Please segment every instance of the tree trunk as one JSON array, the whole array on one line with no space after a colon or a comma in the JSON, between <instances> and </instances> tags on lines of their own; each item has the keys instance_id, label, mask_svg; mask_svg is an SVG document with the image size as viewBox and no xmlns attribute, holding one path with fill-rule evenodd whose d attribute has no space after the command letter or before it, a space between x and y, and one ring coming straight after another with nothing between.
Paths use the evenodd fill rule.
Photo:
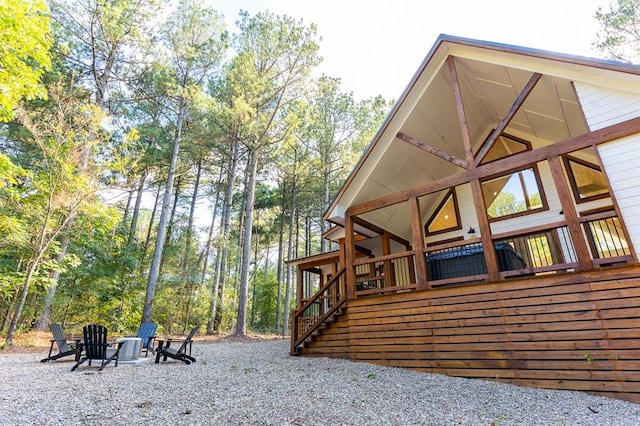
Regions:
<instances>
[{"instance_id":1,"label":"tree trunk","mask_svg":"<svg viewBox=\"0 0 640 426\"><path fill-rule=\"evenodd\" d=\"M180 263L182 280L184 287L185 299L185 314L183 332L185 332L189 327L189 319L192 301L192 297L195 281L195 274L190 274L188 270L189 266L189 261L193 231L193 227L196 204L199 188L202 170L202 161L200 158L197 163L197 169L195 178L193 194L191 198L189 218L186 234L185 248L184 250L183 257Z\"/></svg>"},{"instance_id":2,"label":"tree trunk","mask_svg":"<svg viewBox=\"0 0 640 426\"><path fill-rule=\"evenodd\" d=\"M251 285L251 304L250 323L251 325L255 324L256 297L256 283L259 260L258 258L259 252L259 239L260 238L256 237L254 243L254 249L253 262L255 270L251 279L248 280ZM259 227L259 209L256 212L256 222Z\"/></svg>"},{"instance_id":3,"label":"tree trunk","mask_svg":"<svg viewBox=\"0 0 640 426\"><path fill-rule=\"evenodd\" d=\"M196 204L199 188L201 178L202 168L202 159L199 159L197 163L197 169L195 178L194 189L191 201L190 208L190 212L187 230L185 245L185 249L181 265L184 273L188 267L189 259L189 254L191 247L191 243L193 232L193 227Z\"/></svg>"},{"instance_id":4,"label":"tree trunk","mask_svg":"<svg viewBox=\"0 0 640 426\"><path fill-rule=\"evenodd\" d=\"M43 310L36 327L36 330L41 331L46 331L48 328L50 320L53 301L57 290L57 286L60 275L60 271L56 269L50 274L51 285L47 290L45 298ZM67 232L63 237L59 253L57 254L56 264L60 265L66 255L70 241L70 236Z\"/></svg>"},{"instance_id":5,"label":"tree trunk","mask_svg":"<svg viewBox=\"0 0 640 426\"><path fill-rule=\"evenodd\" d=\"M176 171L178 158L179 146L183 121L186 111L186 103L182 99L180 105L174 138L174 142L164 195L160 218L158 226L158 233L151 265L148 278L144 308L141 323L152 321L153 304L157 282L158 280L168 219L170 199L173 188L173 183Z\"/></svg>"},{"instance_id":6,"label":"tree trunk","mask_svg":"<svg viewBox=\"0 0 640 426\"><path fill-rule=\"evenodd\" d=\"M294 253L293 248L295 244L293 236L293 232L295 224L296 210L296 178L294 177L291 190L291 203L289 227L288 242L288 249L287 258L288 260L293 259ZM289 316L291 287L292 265L286 265L285 292L285 296L283 314L283 320L282 335L286 337L289 333Z\"/></svg>"},{"instance_id":7,"label":"tree trunk","mask_svg":"<svg viewBox=\"0 0 640 426\"><path fill-rule=\"evenodd\" d=\"M53 232L48 239L46 235L47 229L49 222L50 216L48 213L39 232L39 244L33 260L28 265L24 282L20 292L17 305L7 334L7 338L5 344L7 346L12 346L13 340L22 311L27 298L31 280L38 267L41 260L51 243L57 236L61 229L63 229L69 222L65 221L58 230Z\"/></svg>"},{"instance_id":8,"label":"tree trunk","mask_svg":"<svg viewBox=\"0 0 640 426\"><path fill-rule=\"evenodd\" d=\"M236 138L232 144L228 167L225 194L224 198L219 241L220 241L217 252L213 286L212 293L212 302L210 308L211 318L211 322L208 326L208 333L219 331L222 319L222 310L224 298L224 292L226 280L228 274L226 268L229 247L228 246L231 213L233 206L233 196L235 173L238 164L239 142ZM214 299L217 293L217 301Z\"/></svg>"},{"instance_id":9,"label":"tree trunk","mask_svg":"<svg viewBox=\"0 0 640 426\"><path fill-rule=\"evenodd\" d=\"M280 314L282 309L282 293L283 267L284 243L284 223L286 203L286 181L283 182L282 199L280 219L279 227L278 246L277 273L277 290L276 313L275 318L274 331L281 329L280 324L281 318Z\"/></svg>"},{"instance_id":10,"label":"tree trunk","mask_svg":"<svg viewBox=\"0 0 640 426\"><path fill-rule=\"evenodd\" d=\"M247 168L248 178L245 205L243 248L242 246L241 274L239 286L236 330L235 334L241 336L246 335L246 318L248 299L248 284L251 255L251 249L252 227L257 169L257 160L258 152L250 150Z\"/></svg>"},{"instance_id":11,"label":"tree trunk","mask_svg":"<svg viewBox=\"0 0 640 426\"><path fill-rule=\"evenodd\" d=\"M143 272L146 259L147 253L151 238L151 235L158 206L160 202L161 198L160 199L162 187L158 184L158 190L157 190L154 204L149 223L147 230L147 234L145 239L145 243L143 249L142 255L140 260L139 269L140 275Z\"/></svg>"},{"instance_id":12,"label":"tree trunk","mask_svg":"<svg viewBox=\"0 0 640 426\"><path fill-rule=\"evenodd\" d=\"M208 235L203 256L203 265L201 273L200 281L200 285L204 285L207 270L209 262L209 258L213 239L213 233L215 226L216 219L218 215L219 206L220 200L220 192L216 189L216 195L214 205L214 209L212 214L212 218L210 226L208 230ZM216 183L216 187L219 188L222 179L223 169L221 166L220 170L220 174Z\"/></svg>"},{"instance_id":13,"label":"tree trunk","mask_svg":"<svg viewBox=\"0 0 640 426\"><path fill-rule=\"evenodd\" d=\"M329 165L327 164L324 169L323 176L323 197L322 214L326 211L329 206L330 198L330 187L329 180L330 176ZM321 248L320 246L321 253L327 252L327 242L325 238L321 238ZM320 222L321 226L321 235L325 235L327 225L325 221L321 220Z\"/></svg>"},{"instance_id":14,"label":"tree trunk","mask_svg":"<svg viewBox=\"0 0 640 426\"><path fill-rule=\"evenodd\" d=\"M139 216L140 208L144 190L144 185L147 175L146 169L141 176L136 192L136 200L132 217L131 221L127 243L128 246L132 245L134 241L137 228L137 224Z\"/></svg>"}]
</instances>

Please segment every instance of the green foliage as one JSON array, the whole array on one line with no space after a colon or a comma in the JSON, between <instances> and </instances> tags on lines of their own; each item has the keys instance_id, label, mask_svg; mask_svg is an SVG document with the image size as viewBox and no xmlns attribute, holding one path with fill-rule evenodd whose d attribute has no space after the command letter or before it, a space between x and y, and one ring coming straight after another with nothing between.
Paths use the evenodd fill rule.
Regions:
<instances>
[{"instance_id":1,"label":"green foliage","mask_svg":"<svg viewBox=\"0 0 640 426\"><path fill-rule=\"evenodd\" d=\"M152 251L159 234L157 225L164 210L168 224L152 311L162 333L182 333L195 323L209 322L216 261L223 257L219 332L234 328L248 286L248 326L257 331L282 330L282 312L291 310L295 300L284 306L284 275L278 276L277 252L299 256L320 250L320 216L379 125L389 105L382 97L356 102L352 94L341 91L339 79L324 77L314 82L310 75L321 60L316 28L290 18L265 12L252 16L242 11L233 38L224 29L222 14L193 0L182 0L164 14L159 0L58 0L51 3L55 41L54 72L42 76L50 95L49 100L33 100L19 106L20 121L6 125L0 157L0 304L0 311L13 313L24 289L29 292L17 329L24 330L40 317L51 289L51 318L77 333L86 322L100 322L119 333L135 333L142 318ZM217 203L216 218L201 205L192 216L191 206L196 170L201 180L196 205ZM177 186L171 187L166 205L158 187L164 188L174 159ZM205 233L213 222L205 271ZM222 214L228 207L229 224L223 231ZM223 200L228 187L234 196L228 206ZM253 176L248 158L256 158L256 172ZM250 196L255 196L253 206L245 207ZM241 283L245 264L248 282ZM255 180L255 194L250 194L251 180ZM180 150L175 159L173 153L179 141ZM39 255L31 276L28 270ZM41 4L28 0L25 7ZM32 61L34 70L45 69Z\"/></svg>"},{"instance_id":2,"label":"green foliage","mask_svg":"<svg viewBox=\"0 0 640 426\"><path fill-rule=\"evenodd\" d=\"M46 92L40 81L43 74L51 65L49 50L52 44L49 26L48 8L44 0L4 0L0 5L0 121L8 121L14 117L14 109L21 99L32 99L46 97Z\"/></svg>"},{"instance_id":3,"label":"green foliage","mask_svg":"<svg viewBox=\"0 0 640 426\"><path fill-rule=\"evenodd\" d=\"M608 10L599 7L595 15L601 26L601 30L597 35L597 40L593 45L599 50L608 54L611 58L627 62L638 63L640 59L640 0L614 0L609 6Z\"/></svg>"}]
</instances>

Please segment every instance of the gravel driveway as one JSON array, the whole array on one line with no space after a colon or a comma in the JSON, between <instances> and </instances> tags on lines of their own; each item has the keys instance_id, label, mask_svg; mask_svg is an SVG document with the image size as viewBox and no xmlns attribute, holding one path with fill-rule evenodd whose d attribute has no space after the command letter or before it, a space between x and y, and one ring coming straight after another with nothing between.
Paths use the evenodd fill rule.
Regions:
<instances>
[{"instance_id":1,"label":"gravel driveway","mask_svg":"<svg viewBox=\"0 0 640 426\"><path fill-rule=\"evenodd\" d=\"M151 358L144 363L108 366L99 374L94 367L81 366L76 372L70 372L73 360L39 363L46 354L0 354L0 425L159 425L170 424L195 425L519 425L640 425L640 405L576 392L533 389L479 380L456 378L340 360L288 356L289 340L234 342L221 341L213 343L195 343L193 350L197 363L186 365L173 361L155 365Z\"/></svg>"}]
</instances>

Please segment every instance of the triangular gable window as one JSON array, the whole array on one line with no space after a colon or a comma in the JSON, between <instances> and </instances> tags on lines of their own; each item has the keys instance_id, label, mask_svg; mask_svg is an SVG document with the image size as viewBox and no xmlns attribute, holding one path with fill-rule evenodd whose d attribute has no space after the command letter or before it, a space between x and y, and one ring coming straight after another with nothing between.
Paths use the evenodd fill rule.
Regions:
<instances>
[{"instance_id":1,"label":"triangular gable window","mask_svg":"<svg viewBox=\"0 0 640 426\"><path fill-rule=\"evenodd\" d=\"M459 215L458 205L455 190L451 189L445 196L440 204L425 226L425 233L428 235L438 234L454 230L461 229L461 221Z\"/></svg>"},{"instance_id":2,"label":"triangular gable window","mask_svg":"<svg viewBox=\"0 0 640 426\"><path fill-rule=\"evenodd\" d=\"M513 136L503 134L498 137L482 160L480 164L484 164L503 158L522 152L531 150L531 146L529 142Z\"/></svg>"},{"instance_id":3,"label":"triangular gable window","mask_svg":"<svg viewBox=\"0 0 640 426\"><path fill-rule=\"evenodd\" d=\"M565 164L576 202L579 203L598 199L608 197L609 193L606 181L603 173L598 165L570 156L564 156Z\"/></svg>"}]
</instances>

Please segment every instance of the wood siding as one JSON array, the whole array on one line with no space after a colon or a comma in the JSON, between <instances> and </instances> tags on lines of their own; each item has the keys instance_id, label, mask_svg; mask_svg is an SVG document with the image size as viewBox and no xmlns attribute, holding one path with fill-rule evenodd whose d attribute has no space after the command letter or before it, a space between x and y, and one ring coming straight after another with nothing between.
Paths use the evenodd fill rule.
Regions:
<instances>
[{"instance_id":1,"label":"wood siding","mask_svg":"<svg viewBox=\"0 0 640 426\"><path fill-rule=\"evenodd\" d=\"M640 148L640 135L634 135L625 138L598 145L598 151L611 186L636 253L640 253L640 166ZM629 94L607 90L585 85L576 85L576 89L579 95L588 124L592 130L600 129L640 115L640 108L637 97Z\"/></svg>"},{"instance_id":2,"label":"wood siding","mask_svg":"<svg viewBox=\"0 0 640 426\"><path fill-rule=\"evenodd\" d=\"M640 403L640 346L640 267L633 266L582 274L570 274L443 289L409 292L347 301L347 311L331 323L300 352L304 355L336 357L448 375L494 380L527 386L584 391Z\"/></svg>"}]
</instances>

